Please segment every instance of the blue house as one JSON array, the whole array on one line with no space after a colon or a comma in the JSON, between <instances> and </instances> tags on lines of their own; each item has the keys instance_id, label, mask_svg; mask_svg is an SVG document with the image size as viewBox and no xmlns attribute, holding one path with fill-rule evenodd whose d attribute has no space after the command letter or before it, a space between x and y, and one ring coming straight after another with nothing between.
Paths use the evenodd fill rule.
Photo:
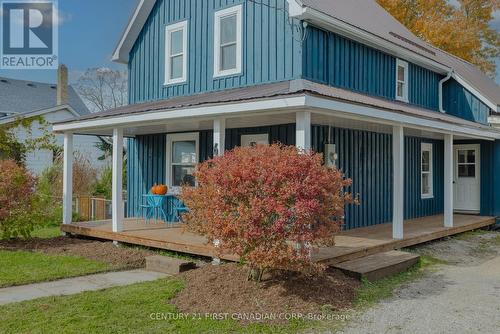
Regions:
<instances>
[{"instance_id":1,"label":"blue house","mask_svg":"<svg viewBox=\"0 0 500 334\"><path fill-rule=\"evenodd\" d=\"M334 164L353 180L352 193L359 193L361 205L347 207L345 230L388 223L392 225L392 237L397 240L405 237L404 220L438 215L443 227L453 227L457 213L493 217L500 216L500 132L495 126L499 118L500 88L473 65L421 41L373 0L140 0L113 54L113 60L128 65L130 105L54 125L54 130L65 134L66 175L65 203L71 203L71 158L73 134L113 135L115 152L121 152L123 138L128 138L127 193L129 217L137 216L141 198L154 183L165 183L174 190L184 182L193 182L192 174L197 164L238 146L277 142L323 153L328 164ZM113 232L121 232L123 227L121 196L122 154L115 154L113 164ZM69 204L65 207L64 223L71 224L71 209Z\"/></svg>"}]
</instances>

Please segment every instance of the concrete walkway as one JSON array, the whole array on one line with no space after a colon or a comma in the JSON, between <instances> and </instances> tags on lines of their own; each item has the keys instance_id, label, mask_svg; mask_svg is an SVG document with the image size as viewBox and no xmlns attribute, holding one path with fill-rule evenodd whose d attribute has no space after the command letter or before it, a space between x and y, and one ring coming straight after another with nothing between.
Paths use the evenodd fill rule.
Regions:
<instances>
[{"instance_id":1,"label":"concrete walkway","mask_svg":"<svg viewBox=\"0 0 500 334\"><path fill-rule=\"evenodd\" d=\"M169 276L166 274L148 271L140 269L135 270L97 274L64 279L55 281L38 283L26 285L10 287L0 289L0 305L34 299L43 297L75 294L86 291L93 291L118 286L122 286L142 282L151 281Z\"/></svg>"}]
</instances>

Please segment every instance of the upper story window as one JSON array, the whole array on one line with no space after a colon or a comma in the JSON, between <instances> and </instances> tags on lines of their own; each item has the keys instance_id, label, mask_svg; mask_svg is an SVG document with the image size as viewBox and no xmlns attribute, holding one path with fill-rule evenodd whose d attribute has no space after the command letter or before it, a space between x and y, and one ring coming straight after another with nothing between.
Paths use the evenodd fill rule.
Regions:
<instances>
[{"instance_id":1,"label":"upper story window","mask_svg":"<svg viewBox=\"0 0 500 334\"><path fill-rule=\"evenodd\" d=\"M237 74L241 73L242 55L242 6L238 5L227 9L221 10L215 13L214 28L214 77Z\"/></svg>"},{"instance_id":2,"label":"upper story window","mask_svg":"<svg viewBox=\"0 0 500 334\"><path fill-rule=\"evenodd\" d=\"M432 144L428 143L422 143L421 146L421 198L433 198L433 163Z\"/></svg>"},{"instance_id":3,"label":"upper story window","mask_svg":"<svg viewBox=\"0 0 500 334\"><path fill-rule=\"evenodd\" d=\"M397 58L396 67L396 99L404 102L408 102L408 63Z\"/></svg>"},{"instance_id":4,"label":"upper story window","mask_svg":"<svg viewBox=\"0 0 500 334\"><path fill-rule=\"evenodd\" d=\"M187 77L187 20L179 23L173 24L166 27L166 43L165 84L175 84L185 82Z\"/></svg>"}]
</instances>

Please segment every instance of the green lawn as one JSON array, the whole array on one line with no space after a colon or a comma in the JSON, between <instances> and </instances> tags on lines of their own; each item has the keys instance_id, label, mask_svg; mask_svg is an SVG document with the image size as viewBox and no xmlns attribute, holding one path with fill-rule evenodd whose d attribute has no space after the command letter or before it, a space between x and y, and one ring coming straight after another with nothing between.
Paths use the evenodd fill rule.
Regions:
<instances>
[{"instance_id":1,"label":"green lawn","mask_svg":"<svg viewBox=\"0 0 500 334\"><path fill-rule=\"evenodd\" d=\"M287 333L324 331L328 330L334 332L342 327L343 321L295 321L282 325L253 324L244 326L232 320L218 320L208 319L203 316L199 319L166 319L169 315L177 314L176 308L167 301L183 288L183 282L172 278L91 292L87 292L71 296L52 297L11 304L0 307L0 333L138 333ZM364 282L358 293L355 309L364 309L391 295L393 290L402 284L416 279L421 276L426 268L436 263L435 259L423 257L418 265L408 271L374 283ZM163 317L161 320L151 319L151 315ZM23 321L20 321L21 313Z\"/></svg>"},{"instance_id":2,"label":"green lawn","mask_svg":"<svg viewBox=\"0 0 500 334\"><path fill-rule=\"evenodd\" d=\"M196 319L155 320L151 319L151 315L162 314L167 316L178 311L167 301L183 288L183 283L175 279L165 279L152 282L136 284L124 287L118 287L99 291L87 292L71 296L51 297L7 305L0 307L0 333L12 333L171 333L287 333L294 332L314 324L300 321L281 326L256 324L243 326L231 320L220 321L206 318Z\"/></svg>"},{"instance_id":3,"label":"green lawn","mask_svg":"<svg viewBox=\"0 0 500 334\"><path fill-rule=\"evenodd\" d=\"M93 273L109 270L108 265L104 263L98 262L75 256L51 255L36 252L20 251L12 251L0 250L0 287L25 284L36 282L52 280L68 277L78 276Z\"/></svg>"},{"instance_id":4,"label":"green lawn","mask_svg":"<svg viewBox=\"0 0 500 334\"><path fill-rule=\"evenodd\" d=\"M33 231L32 236L34 238L42 238L44 239L57 237L62 235L62 233L60 229L60 226L55 226L51 225L53 226L48 226L37 229Z\"/></svg>"}]
</instances>

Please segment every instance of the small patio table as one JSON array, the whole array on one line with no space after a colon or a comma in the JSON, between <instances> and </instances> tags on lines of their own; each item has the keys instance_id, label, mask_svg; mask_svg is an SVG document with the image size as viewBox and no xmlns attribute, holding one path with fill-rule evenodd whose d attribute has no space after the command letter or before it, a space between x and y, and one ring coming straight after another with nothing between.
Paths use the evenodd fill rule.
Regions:
<instances>
[{"instance_id":1,"label":"small patio table","mask_svg":"<svg viewBox=\"0 0 500 334\"><path fill-rule=\"evenodd\" d=\"M169 198L173 199L177 198L175 194L172 193L163 195L156 195L149 193L142 196L145 198L146 205L140 205L143 213L143 217L148 224L151 219L157 220L156 221L162 218L164 222L172 226L173 226L173 222L167 220L167 215L164 209L164 205ZM182 214L190 211L181 203L171 200L172 205L169 208L168 216L171 217L172 216L182 223Z\"/></svg>"},{"instance_id":2,"label":"small patio table","mask_svg":"<svg viewBox=\"0 0 500 334\"><path fill-rule=\"evenodd\" d=\"M164 206L165 200L169 197L174 196L170 194L162 195L157 195L148 193L150 194L144 194L143 197L145 198L146 204L140 206L143 210L143 216L147 224L152 218L156 221L163 219L164 222L167 222L167 218L166 214L164 210Z\"/></svg>"}]
</instances>

